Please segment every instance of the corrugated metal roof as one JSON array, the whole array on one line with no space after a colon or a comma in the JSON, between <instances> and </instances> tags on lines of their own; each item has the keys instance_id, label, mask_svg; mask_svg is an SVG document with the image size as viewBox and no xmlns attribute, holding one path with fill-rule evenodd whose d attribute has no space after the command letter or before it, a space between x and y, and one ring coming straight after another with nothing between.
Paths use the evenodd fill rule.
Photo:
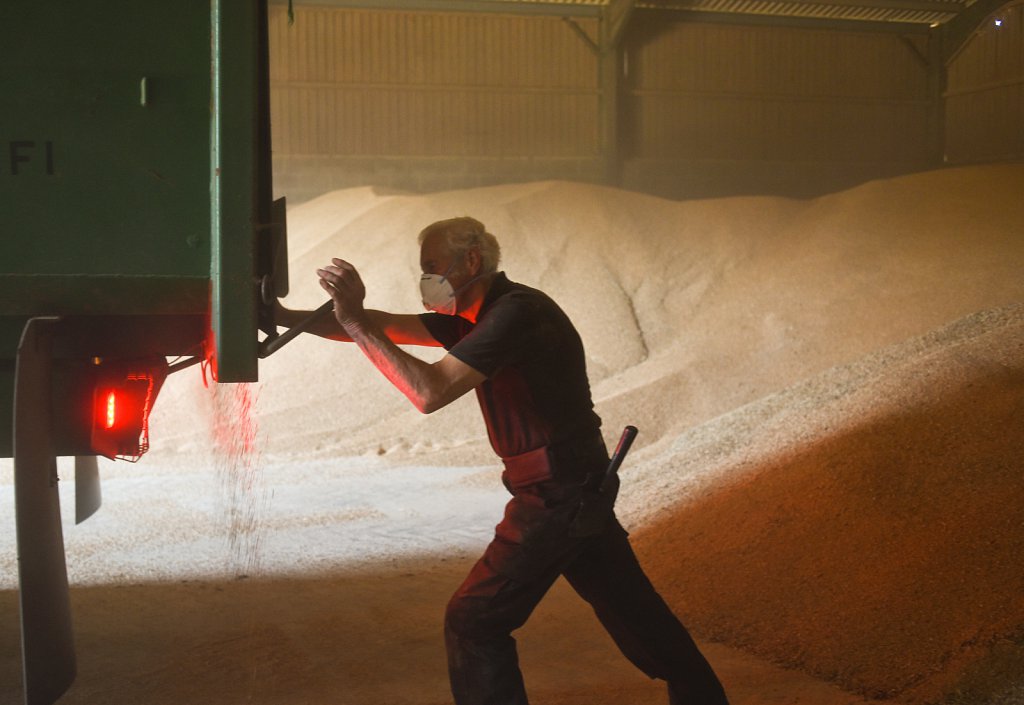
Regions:
<instances>
[{"instance_id":1,"label":"corrugated metal roof","mask_svg":"<svg viewBox=\"0 0 1024 705\"><path fill-rule=\"evenodd\" d=\"M976 0L637 0L634 7L641 8L746 15L903 23L937 25L948 21L972 4ZM610 0L486 0L497 7L514 4L519 6L544 5L600 7L610 4Z\"/></svg>"},{"instance_id":2,"label":"corrugated metal roof","mask_svg":"<svg viewBox=\"0 0 1024 705\"><path fill-rule=\"evenodd\" d=\"M637 3L637 7L767 16L906 23L934 25L941 24L951 19L972 4L974 0L944 0L932 2L915 0L650 0Z\"/></svg>"},{"instance_id":3,"label":"corrugated metal roof","mask_svg":"<svg viewBox=\"0 0 1024 705\"><path fill-rule=\"evenodd\" d=\"M702 13L739 17L794 18L804 21L859 21L876 24L936 26L949 21L974 4L977 0L305 0L313 4L332 6L389 9L470 11L596 16L607 6L617 4L622 9L634 8ZM269 0L274 3L283 3L289 0Z\"/></svg>"}]
</instances>

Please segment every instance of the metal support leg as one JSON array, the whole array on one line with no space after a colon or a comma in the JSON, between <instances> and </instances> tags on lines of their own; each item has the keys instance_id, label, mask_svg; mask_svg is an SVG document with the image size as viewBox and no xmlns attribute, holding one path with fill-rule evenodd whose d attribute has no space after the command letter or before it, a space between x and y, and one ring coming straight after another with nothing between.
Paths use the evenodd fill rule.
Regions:
<instances>
[{"instance_id":1,"label":"metal support leg","mask_svg":"<svg viewBox=\"0 0 1024 705\"><path fill-rule=\"evenodd\" d=\"M52 440L51 379L51 339L57 318L36 318L28 320L18 349L14 393L14 469L17 541L19 568L23 664L26 705L52 705L70 686L77 674L70 613L69 592L57 484L56 461Z\"/></svg>"},{"instance_id":2,"label":"metal support leg","mask_svg":"<svg viewBox=\"0 0 1024 705\"><path fill-rule=\"evenodd\" d=\"M94 514L100 507L102 502L101 487L98 466L97 457L93 455L75 457L75 474L76 524L80 524Z\"/></svg>"}]
</instances>

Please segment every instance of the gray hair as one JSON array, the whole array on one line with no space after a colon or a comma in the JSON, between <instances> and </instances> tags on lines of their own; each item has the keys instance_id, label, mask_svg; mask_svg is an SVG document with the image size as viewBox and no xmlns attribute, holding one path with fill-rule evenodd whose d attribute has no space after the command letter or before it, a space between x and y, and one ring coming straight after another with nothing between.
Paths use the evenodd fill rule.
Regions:
<instances>
[{"instance_id":1,"label":"gray hair","mask_svg":"<svg viewBox=\"0 0 1024 705\"><path fill-rule=\"evenodd\" d=\"M481 222L471 217L464 216L438 221L424 228L419 235L418 241L421 247L426 238L436 233L443 233L449 252L456 257L460 257L472 249L476 249L481 257L481 274L492 274L496 272L500 261L500 246L495 236L487 231Z\"/></svg>"}]
</instances>

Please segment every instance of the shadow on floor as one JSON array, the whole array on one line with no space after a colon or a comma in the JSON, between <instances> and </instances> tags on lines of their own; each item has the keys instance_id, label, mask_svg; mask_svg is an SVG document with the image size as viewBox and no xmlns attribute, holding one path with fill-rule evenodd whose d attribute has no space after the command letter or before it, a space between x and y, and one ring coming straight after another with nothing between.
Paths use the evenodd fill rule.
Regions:
<instances>
[{"instance_id":1,"label":"shadow on floor","mask_svg":"<svg viewBox=\"0 0 1024 705\"><path fill-rule=\"evenodd\" d=\"M366 705L439 705L450 702L441 629L444 606L471 563L439 559L433 561L365 567L335 575L215 582L194 582L78 587L72 589L79 676L59 705L176 705L309 704ZM663 686L638 673L617 651L588 608L563 582L559 582L517 636L526 680L534 705L645 705L665 702ZM838 705L861 701L796 672L782 671L726 647L710 644L704 649L738 705L776 705L796 703ZM17 593L0 591L0 704L21 703Z\"/></svg>"}]
</instances>

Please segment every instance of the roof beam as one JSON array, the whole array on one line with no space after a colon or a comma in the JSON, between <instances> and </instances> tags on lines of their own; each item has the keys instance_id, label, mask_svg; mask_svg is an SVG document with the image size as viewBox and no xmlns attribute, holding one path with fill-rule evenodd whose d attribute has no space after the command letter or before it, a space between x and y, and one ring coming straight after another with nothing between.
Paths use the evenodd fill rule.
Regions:
<instances>
[{"instance_id":1,"label":"roof beam","mask_svg":"<svg viewBox=\"0 0 1024 705\"><path fill-rule=\"evenodd\" d=\"M573 18L567 17L561 18L570 28L581 39L594 55L600 56L601 52L601 48Z\"/></svg>"},{"instance_id":2,"label":"roof beam","mask_svg":"<svg viewBox=\"0 0 1024 705\"><path fill-rule=\"evenodd\" d=\"M916 25L931 26L951 20L966 7L966 0L659 0L655 2L649 0L637 3L640 10L656 10L701 12L783 18L799 17L822 21L853 21L863 23L860 28L873 31L871 24L893 23L905 26Z\"/></svg>"},{"instance_id":3,"label":"roof beam","mask_svg":"<svg viewBox=\"0 0 1024 705\"><path fill-rule=\"evenodd\" d=\"M978 0L959 15L942 26L943 61L948 64L961 50L973 35L989 17L1003 7L1015 4L1016 0Z\"/></svg>"},{"instance_id":4,"label":"roof beam","mask_svg":"<svg viewBox=\"0 0 1024 705\"><path fill-rule=\"evenodd\" d=\"M760 14L747 14L736 12L712 12L693 10L671 10L662 7L656 8L651 7L644 12L653 12L662 10L671 11L673 19L695 22L763 26L773 26L859 32L884 32L909 35L918 34L928 34L929 26L923 23L903 22L869 21L849 19L816 18L812 17Z\"/></svg>"},{"instance_id":5,"label":"roof beam","mask_svg":"<svg viewBox=\"0 0 1024 705\"><path fill-rule=\"evenodd\" d=\"M609 44L614 45L618 44L624 31L628 24L634 9L636 5L635 0L608 0L608 4L604 20L608 23L608 28L605 39Z\"/></svg>"},{"instance_id":6,"label":"roof beam","mask_svg":"<svg viewBox=\"0 0 1024 705\"><path fill-rule=\"evenodd\" d=\"M770 3L777 10L786 6L803 7L819 7L823 6L834 7L870 8L893 10L906 10L956 14L964 10L966 3L962 0L780 0ZM668 9L691 10L705 3L700 0L689 2L685 0L671 0L667 2L642 2L638 6L645 9Z\"/></svg>"}]
</instances>

